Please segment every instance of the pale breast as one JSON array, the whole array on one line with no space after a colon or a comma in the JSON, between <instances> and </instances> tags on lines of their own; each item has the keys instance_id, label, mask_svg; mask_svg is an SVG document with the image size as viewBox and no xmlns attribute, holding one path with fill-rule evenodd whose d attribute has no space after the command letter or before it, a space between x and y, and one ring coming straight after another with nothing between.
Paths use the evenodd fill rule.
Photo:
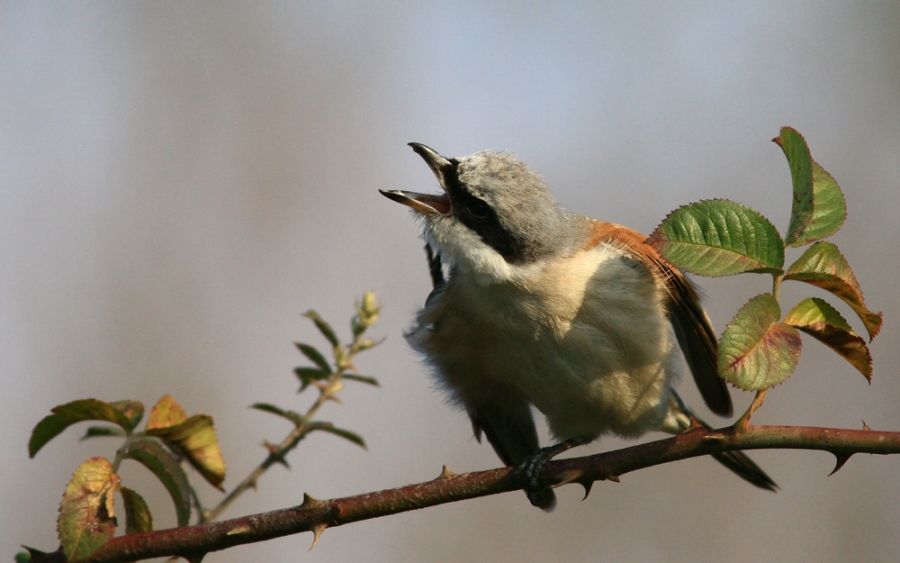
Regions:
<instances>
[{"instance_id":1,"label":"pale breast","mask_svg":"<svg viewBox=\"0 0 900 563\"><path fill-rule=\"evenodd\" d=\"M660 424L668 398L670 342L661 291L644 266L614 247L602 245L570 257L538 266L532 265L518 269L515 281L483 286L452 277L443 293L419 314L419 326L410 333L410 342L429 357L442 383L457 401L469 406L498 393L519 393L544 413L554 434L561 439L576 437L592 439L607 431L634 436Z\"/></svg>"}]
</instances>

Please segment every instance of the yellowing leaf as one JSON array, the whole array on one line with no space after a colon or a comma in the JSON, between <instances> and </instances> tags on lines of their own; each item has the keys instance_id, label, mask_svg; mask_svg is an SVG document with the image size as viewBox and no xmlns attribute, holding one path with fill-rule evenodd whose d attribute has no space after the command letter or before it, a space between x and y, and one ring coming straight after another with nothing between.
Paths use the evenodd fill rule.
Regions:
<instances>
[{"instance_id":1,"label":"yellowing leaf","mask_svg":"<svg viewBox=\"0 0 900 563\"><path fill-rule=\"evenodd\" d=\"M189 461L211 485L222 490L221 484L225 475L225 464L217 440L212 418L207 415L194 415L178 425L162 428L148 429L148 434L161 438L185 456Z\"/></svg>"},{"instance_id":2,"label":"yellowing leaf","mask_svg":"<svg viewBox=\"0 0 900 563\"><path fill-rule=\"evenodd\" d=\"M147 429L149 430L174 426L183 422L188 418L184 409L170 395L165 394L152 409L148 422Z\"/></svg>"},{"instance_id":3,"label":"yellowing leaf","mask_svg":"<svg viewBox=\"0 0 900 563\"><path fill-rule=\"evenodd\" d=\"M86 461L76 470L66 488L60 510L58 521L58 530L60 542L68 560L77 560L86 557L103 545L114 535L116 527L114 512L114 494L119 484L120 478L114 473L108 460L96 456Z\"/></svg>"},{"instance_id":4,"label":"yellowing leaf","mask_svg":"<svg viewBox=\"0 0 900 563\"><path fill-rule=\"evenodd\" d=\"M787 270L784 279L803 281L829 291L846 302L859 316L868 332L870 341L876 337L882 326L882 314L870 311L865 305L862 291L851 268L837 246L829 242L817 242L809 247Z\"/></svg>"},{"instance_id":5,"label":"yellowing leaf","mask_svg":"<svg viewBox=\"0 0 900 563\"><path fill-rule=\"evenodd\" d=\"M808 298L797 304L786 316L785 322L814 337L843 357L870 381L872 376L872 357L864 339L856 335L845 319L827 302L818 298Z\"/></svg>"},{"instance_id":6,"label":"yellowing leaf","mask_svg":"<svg viewBox=\"0 0 900 563\"><path fill-rule=\"evenodd\" d=\"M113 401L110 404L122 412L130 421L132 430L140 422L144 414L144 404L138 401L128 400L123 400L121 401Z\"/></svg>"}]
</instances>

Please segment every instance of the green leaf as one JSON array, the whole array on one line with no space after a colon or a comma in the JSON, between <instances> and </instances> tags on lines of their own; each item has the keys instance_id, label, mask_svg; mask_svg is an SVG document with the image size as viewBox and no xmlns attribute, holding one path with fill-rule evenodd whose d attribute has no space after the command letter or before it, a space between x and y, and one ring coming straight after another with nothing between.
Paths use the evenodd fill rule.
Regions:
<instances>
[{"instance_id":1,"label":"green leaf","mask_svg":"<svg viewBox=\"0 0 900 563\"><path fill-rule=\"evenodd\" d=\"M786 315L785 323L795 327L814 337L843 357L870 381L873 373L873 361L869 350L864 339L856 335L845 319L827 302L819 298L807 298L800 302Z\"/></svg>"},{"instance_id":2,"label":"green leaf","mask_svg":"<svg viewBox=\"0 0 900 563\"><path fill-rule=\"evenodd\" d=\"M311 384L315 381L319 381L327 378L330 374L318 368L302 367L294 368L294 372L301 381L301 386L298 392L302 392Z\"/></svg>"},{"instance_id":3,"label":"green leaf","mask_svg":"<svg viewBox=\"0 0 900 563\"><path fill-rule=\"evenodd\" d=\"M219 447L212 419L207 415L194 415L178 425L162 428L148 429L146 434L161 438L186 457L191 464L210 484L220 490L225 476L225 463Z\"/></svg>"},{"instance_id":4,"label":"green leaf","mask_svg":"<svg viewBox=\"0 0 900 563\"><path fill-rule=\"evenodd\" d=\"M62 547L51 553L44 552L35 548L23 545L27 552L21 552L15 555L15 559L16 563L67 563Z\"/></svg>"},{"instance_id":5,"label":"green leaf","mask_svg":"<svg viewBox=\"0 0 900 563\"><path fill-rule=\"evenodd\" d=\"M779 321L780 309L776 300L771 294L766 293L754 297L739 311L726 328L720 342L718 361L719 372L727 381L744 390L761 390L780 384L792 374L800 357L802 342L796 329Z\"/></svg>"},{"instance_id":6,"label":"green leaf","mask_svg":"<svg viewBox=\"0 0 900 563\"><path fill-rule=\"evenodd\" d=\"M302 315L313 321L316 326L326 339L330 342L332 346L336 348L340 346L340 343L332 327L314 310L311 309Z\"/></svg>"},{"instance_id":7,"label":"green leaf","mask_svg":"<svg viewBox=\"0 0 900 563\"><path fill-rule=\"evenodd\" d=\"M377 387L381 385L376 378L371 376L366 376L354 374L344 374L341 379L356 381Z\"/></svg>"},{"instance_id":8,"label":"green leaf","mask_svg":"<svg viewBox=\"0 0 900 563\"><path fill-rule=\"evenodd\" d=\"M152 516L150 512L149 508L144 500L137 492L125 487L120 487L120 492L123 498L123 502L126 514L126 534L149 532L153 530Z\"/></svg>"},{"instance_id":9,"label":"green leaf","mask_svg":"<svg viewBox=\"0 0 900 563\"><path fill-rule=\"evenodd\" d=\"M102 546L114 535L116 527L114 508L114 494L118 486L120 479L113 471L109 461L100 457L94 457L81 464L66 487L60 507L58 522L59 537L64 553L69 561L85 558Z\"/></svg>"},{"instance_id":10,"label":"green leaf","mask_svg":"<svg viewBox=\"0 0 900 563\"><path fill-rule=\"evenodd\" d=\"M773 140L782 148L788 160L791 171L794 195L790 225L785 240L789 246L802 246L834 234L841 226L846 216L846 206L841 190L834 178L812 159L806 142L796 130L784 126L779 137Z\"/></svg>"},{"instance_id":11,"label":"green leaf","mask_svg":"<svg viewBox=\"0 0 900 563\"><path fill-rule=\"evenodd\" d=\"M292 422L296 426L300 426L305 421L305 417L294 411L281 409L280 407L267 403L254 403L249 407L262 411L271 413L284 418Z\"/></svg>"},{"instance_id":12,"label":"green leaf","mask_svg":"<svg viewBox=\"0 0 900 563\"><path fill-rule=\"evenodd\" d=\"M785 241L789 244L794 243L811 222L814 210L813 199L812 161L806 141L800 133L789 127L783 127L780 132L780 136L772 140L781 147L788 161L791 173L793 188L793 201L791 219Z\"/></svg>"},{"instance_id":13,"label":"green leaf","mask_svg":"<svg viewBox=\"0 0 900 563\"><path fill-rule=\"evenodd\" d=\"M85 434L80 440L84 440L95 437L123 437L127 435L121 428L105 426L92 426L87 429Z\"/></svg>"},{"instance_id":14,"label":"green leaf","mask_svg":"<svg viewBox=\"0 0 900 563\"><path fill-rule=\"evenodd\" d=\"M790 245L795 246L802 246L830 236L839 230L846 218L846 203L840 187L831 175L820 166L817 162L813 161L813 191L814 211L811 223L802 235Z\"/></svg>"},{"instance_id":15,"label":"green leaf","mask_svg":"<svg viewBox=\"0 0 900 563\"><path fill-rule=\"evenodd\" d=\"M870 341L876 337L882 326L882 314L873 312L866 307L861 289L850 266L837 247L832 243L823 241L812 244L788 269L783 279L802 281L829 291L844 301L855 311L862 321L868 333Z\"/></svg>"},{"instance_id":16,"label":"green leaf","mask_svg":"<svg viewBox=\"0 0 900 563\"><path fill-rule=\"evenodd\" d=\"M315 427L315 429L327 432L346 439L367 450L367 447L363 438L359 435L351 431L335 427L329 423L321 423Z\"/></svg>"},{"instance_id":17,"label":"green leaf","mask_svg":"<svg viewBox=\"0 0 900 563\"><path fill-rule=\"evenodd\" d=\"M143 465L156 476L167 490L174 503L179 527L188 526L191 514L191 502L189 482L187 477L177 458L157 441L150 438L139 438L132 441L124 457L137 461Z\"/></svg>"},{"instance_id":18,"label":"green leaf","mask_svg":"<svg viewBox=\"0 0 900 563\"><path fill-rule=\"evenodd\" d=\"M49 553L24 545L23 546L29 553L16 553L16 563L68 563L68 561L62 547L58 547L55 552Z\"/></svg>"},{"instance_id":19,"label":"green leaf","mask_svg":"<svg viewBox=\"0 0 900 563\"><path fill-rule=\"evenodd\" d=\"M651 235L647 242L657 249L667 260L681 269L700 275L716 277L747 272L764 272L780 274L784 263L784 244L775 227L763 216L751 208L726 200L708 200L683 206L669 214Z\"/></svg>"},{"instance_id":20,"label":"green leaf","mask_svg":"<svg viewBox=\"0 0 900 563\"><path fill-rule=\"evenodd\" d=\"M314 347L306 344L295 342L295 344L300 351L311 361L328 374L333 373L328 362L320 352Z\"/></svg>"},{"instance_id":21,"label":"green leaf","mask_svg":"<svg viewBox=\"0 0 900 563\"><path fill-rule=\"evenodd\" d=\"M81 399L55 407L51 410L52 414L45 417L34 428L28 445L30 457L34 457L41 448L71 425L80 422L90 420L100 420L114 423L130 432L133 428L131 421L122 411L109 403L94 399Z\"/></svg>"}]
</instances>

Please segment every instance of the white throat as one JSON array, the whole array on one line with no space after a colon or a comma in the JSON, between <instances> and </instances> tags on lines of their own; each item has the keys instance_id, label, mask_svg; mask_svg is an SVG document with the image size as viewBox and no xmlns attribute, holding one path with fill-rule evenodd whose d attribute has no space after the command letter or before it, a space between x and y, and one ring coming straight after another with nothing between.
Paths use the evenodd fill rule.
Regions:
<instances>
[{"instance_id":1,"label":"white throat","mask_svg":"<svg viewBox=\"0 0 900 563\"><path fill-rule=\"evenodd\" d=\"M426 217L423 226L423 236L428 243L441 254L442 261L449 266L458 268L462 274L474 280L478 285L485 286L507 282L515 282L521 275L522 267L509 264L497 251L483 241L480 236L455 219L441 216L439 217Z\"/></svg>"}]
</instances>

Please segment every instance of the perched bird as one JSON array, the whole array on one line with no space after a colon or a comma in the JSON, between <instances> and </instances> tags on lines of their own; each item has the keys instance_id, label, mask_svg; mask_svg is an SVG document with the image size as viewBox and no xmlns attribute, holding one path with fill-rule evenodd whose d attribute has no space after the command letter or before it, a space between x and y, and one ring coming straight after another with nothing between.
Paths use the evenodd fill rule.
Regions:
<instances>
[{"instance_id":1,"label":"perched bird","mask_svg":"<svg viewBox=\"0 0 900 563\"><path fill-rule=\"evenodd\" d=\"M412 347L425 356L443 390L469 415L477 439L484 433L503 463L522 470L530 503L549 511L555 504L554 492L537 484L542 464L564 450L593 441L605 433L634 438L654 429L677 434L691 427L691 413L671 387L678 376L670 325L707 406L716 414L729 417L733 410L727 387L717 372L717 339L693 285L634 230L571 213L559 207L540 176L510 154L486 151L459 158L446 158L423 144L409 143L436 175L444 194L433 195L382 189L382 195L410 207L421 220L434 287L407 338ZM727 467L757 487L774 490L776 484L742 452L726 452L715 457ZM530 405L544 414L557 445L540 449Z\"/></svg>"}]
</instances>

